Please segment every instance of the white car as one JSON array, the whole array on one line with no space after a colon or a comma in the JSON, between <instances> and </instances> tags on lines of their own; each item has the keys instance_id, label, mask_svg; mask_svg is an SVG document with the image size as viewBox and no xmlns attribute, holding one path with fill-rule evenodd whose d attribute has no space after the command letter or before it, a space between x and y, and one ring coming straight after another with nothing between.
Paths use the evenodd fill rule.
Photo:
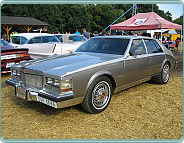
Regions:
<instances>
[{"instance_id":1,"label":"white car","mask_svg":"<svg viewBox=\"0 0 184 143\"><path fill-rule=\"evenodd\" d=\"M62 51L63 55L64 54L74 51L82 44L86 41L87 41L87 37L86 39L83 35L73 34L54 34L62 43L62 48L63 46Z\"/></svg>"},{"instance_id":2,"label":"white car","mask_svg":"<svg viewBox=\"0 0 184 143\"><path fill-rule=\"evenodd\" d=\"M55 54L65 54L69 53L73 50L74 50L79 47L78 46L82 44L72 44L72 41L69 45L61 42L55 35L46 33L18 33L20 34L15 34L10 37L10 44L16 47L17 48L28 48L29 50L30 57L34 59L42 57L49 56Z\"/></svg>"}]
</instances>

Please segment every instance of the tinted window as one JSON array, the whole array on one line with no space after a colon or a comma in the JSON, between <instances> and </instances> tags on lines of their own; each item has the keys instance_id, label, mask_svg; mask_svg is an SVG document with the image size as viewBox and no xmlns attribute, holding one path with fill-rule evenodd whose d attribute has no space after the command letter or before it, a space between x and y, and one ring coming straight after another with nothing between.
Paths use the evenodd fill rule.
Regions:
<instances>
[{"instance_id":1,"label":"tinted window","mask_svg":"<svg viewBox=\"0 0 184 143\"><path fill-rule=\"evenodd\" d=\"M73 36L69 36L69 38L68 38L70 42L75 41L84 41L88 40L84 37L79 35L71 35Z\"/></svg>"},{"instance_id":2,"label":"tinted window","mask_svg":"<svg viewBox=\"0 0 184 143\"><path fill-rule=\"evenodd\" d=\"M25 44L26 43L28 39L24 37L21 37L21 41L20 44Z\"/></svg>"},{"instance_id":3,"label":"tinted window","mask_svg":"<svg viewBox=\"0 0 184 143\"><path fill-rule=\"evenodd\" d=\"M135 55L135 50L142 50L142 54L146 54L146 50L143 42L142 39L135 39L137 40L133 40L132 43L129 53L132 57L133 56Z\"/></svg>"},{"instance_id":4,"label":"tinted window","mask_svg":"<svg viewBox=\"0 0 184 143\"><path fill-rule=\"evenodd\" d=\"M145 43L149 54L154 53L156 53L161 52L159 50L156 46L154 42L154 40L145 40Z\"/></svg>"},{"instance_id":5,"label":"tinted window","mask_svg":"<svg viewBox=\"0 0 184 143\"><path fill-rule=\"evenodd\" d=\"M63 36L61 35L55 35L62 43L63 41Z\"/></svg>"},{"instance_id":6,"label":"tinted window","mask_svg":"<svg viewBox=\"0 0 184 143\"><path fill-rule=\"evenodd\" d=\"M11 36L12 43L16 44L20 44L20 41L21 37L19 36Z\"/></svg>"},{"instance_id":7,"label":"tinted window","mask_svg":"<svg viewBox=\"0 0 184 143\"><path fill-rule=\"evenodd\" d=\"M41 37L36 37L31 39L28 43L29 44L42 43L55 42L60 42L59 39L58 39L54 36L43 36Z\"/></svg>"},{"instance_id":8,"label":"tinted window","mask_svg":"<svg viewBox=\"0 0 184 143\"><path fill-rule=\"evenodd\" d=\"M158 43L154 40L153 41L153 42L158 50L158 52L163 52L163 51Z\"/></svg>"},{"instance_id":9,"label":"tinted window","mask_svg":"<svg viewBox=\"0 0 184 143\"><path fill-rule=\"evenodd\" d=\"M110 38L92 38L86 42L79 47L76 51L77 52L86 52L101 53L114 54L123 55L126 49L129 42L129 39Z\"/></svg>"}]
</instances>

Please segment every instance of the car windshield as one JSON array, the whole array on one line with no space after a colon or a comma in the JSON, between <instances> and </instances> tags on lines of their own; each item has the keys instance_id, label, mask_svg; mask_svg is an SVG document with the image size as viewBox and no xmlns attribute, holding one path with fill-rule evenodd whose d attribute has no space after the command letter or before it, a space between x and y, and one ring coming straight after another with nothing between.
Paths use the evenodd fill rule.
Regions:
<instances>
[{"instance_id":1,"label":"car windshield","mask_svg":"<svg viewBox=\"0 0 184 143\"><path fill-rule=\"evenodd\" d=\"M85 37L78 35L71 35L73 36L69 36L68 40L69 38L69 42L71 42L76 41L74 42L79 41L83 41L83 42L87 40Z\"/></svg>"},{"instance_id":2,"label":"car windshield","mask_svg":"<svg viewBox=\"0 0 184 143\"><path fill-rule=\"evenodd\" d=\"M76 51L77 52L84 52L101 53L114 54L123 55L125 52L129 42L129 39L113 38L92 38L86 42L79 47Z\"/></svg>"},{"instance_id":3,"label":"car windshield","mask_svg":"<svg viewBox=\"0 0 184 143\"><path fill-rule=\"evenodd\" d=\"M1 46L12 46L10 44L3 40L1 40Z\"/></svg>"}]
</instances>

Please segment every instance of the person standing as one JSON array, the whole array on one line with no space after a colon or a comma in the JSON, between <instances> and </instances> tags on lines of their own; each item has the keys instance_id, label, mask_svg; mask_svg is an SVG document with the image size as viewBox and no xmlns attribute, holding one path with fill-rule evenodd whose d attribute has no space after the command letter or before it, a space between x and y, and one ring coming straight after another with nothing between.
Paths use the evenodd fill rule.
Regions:
<instances>
[{"instance_id":1,"label":"person standing","mask_svg":"<svg viewBox=\"0 0 184 143\"><path fill-rule=\"evenodd\" d=\"M90 39L90 35L86 30L86 28L83 28L83 36L87 38L88 39Z\"/></svg>"},{"instance_id":2,"label":"person standing","mask_svg":"<svg viewBox=\"0 0 184 143\"><path fill-rule=\"evenodd\" d=\"M81 34L78 30L77 28L76 31L74 34L76 34L81 35Z\"/></svg>"},{"instance_id":3,"label":"person standing","mask_svg":"<svg viewBox=\"0 0 184 143\"><path fill-rule=\"evenodd\" d=\"M43 30L41 27L40 33L49 33L48 28L48 26L44 26Z\"/></svg>"},{"instance_id":4,"label":"person standing","mask_svg":"<svg viewBox=\"0 0 184 143\"><path fill-rule=\"evenodd\" d=\"M94 37L99 36L98 31L95 31L94 33Z\"/></svg>"},{"instance_id":5,"label":"person standing","mask_svg":"<svg viewBox=\"0 0 184 143\"><path fill-rule=\"evenodd\" d=\"M19 33L15 31L11 33L10 36L14 35L12 34L17 34Z\"/></svg>"}]
</instances>

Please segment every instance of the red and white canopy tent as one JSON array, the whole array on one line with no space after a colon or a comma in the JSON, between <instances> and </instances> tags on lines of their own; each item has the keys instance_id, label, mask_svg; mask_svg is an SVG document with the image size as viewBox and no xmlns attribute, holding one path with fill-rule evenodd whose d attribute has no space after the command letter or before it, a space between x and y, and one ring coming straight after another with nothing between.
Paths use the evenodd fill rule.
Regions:
<instances>
[{"instance_id":1,"label":"red and white canopy tent","mask_svg":"<svg viewBox=\"0 0 184 143\"><path fill-rule=\"evenodd\" d=\"M182 25L176 24L169 21L163 18L154 12L149 12L147 13L139 13L128 19L120 23L112 25L110 27L111 30L124 30L133 31L146 30L163 29L182 29Z\"/></svg>"},{"instance_id":2,"label":"red and white canopy tent","mask_svg":"<svg viewBox=\"0 0 184 143\"><path fill-rule=\"evenodd\" d=\"M117 24L116 24L110 26L110 30L121 30L134 31L147 30L151 30L160 29L162 31L162 29L180 29L181 31L181 36L182 34L182 25L176 24L169 21L163 18L154 12L150 12L146 13L138 13L132 17L124 21ZM161 38L162 36L162 32L161 33ZM181 40L182 42L182 39Z\"/></svg>"}]
</instances>

